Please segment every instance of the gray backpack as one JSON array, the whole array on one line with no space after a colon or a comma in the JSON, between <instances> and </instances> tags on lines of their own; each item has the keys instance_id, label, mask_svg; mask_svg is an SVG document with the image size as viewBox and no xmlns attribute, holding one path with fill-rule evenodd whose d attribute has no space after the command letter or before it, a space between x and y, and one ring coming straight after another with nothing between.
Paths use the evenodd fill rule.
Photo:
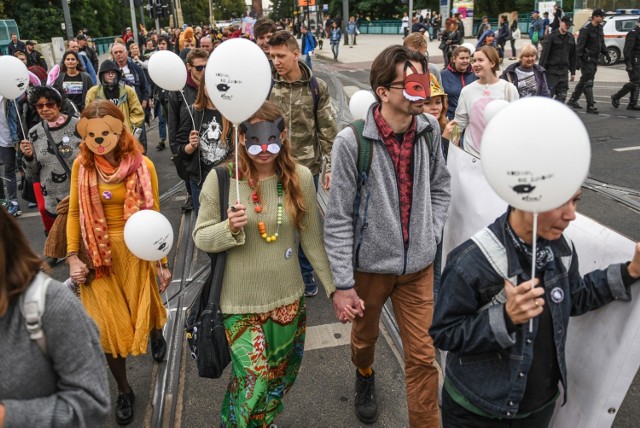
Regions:
<instances>
[{"instance_id":1,"label":"gray backpack","mask_svg":"<svg viewBox=\"0 0 640 428\"><path fill-rule=\"evenodd\" d=\"M31 339L35 341L45 356L48 356L46 340L43 329L42 318L45 310L46 298L46 294L49 284L52 279L44 273L39 272L34 279L26 291L20 296L19 301L20 309L25 321L26 327Z\"/></svg>"}]
</instances>

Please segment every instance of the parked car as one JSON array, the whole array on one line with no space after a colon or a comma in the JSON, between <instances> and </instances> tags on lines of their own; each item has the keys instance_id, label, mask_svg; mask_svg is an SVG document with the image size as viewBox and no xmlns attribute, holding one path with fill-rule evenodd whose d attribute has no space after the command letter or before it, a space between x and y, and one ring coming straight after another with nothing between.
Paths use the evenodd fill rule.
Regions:
<instances>
[{"instance_id":1,"label":"parked car","mask_svg":"<svg viewBox=\"0 0 640 428\"><path fill-rule=\"evenodd\" d=\"M623 52L626 34L631 30L635 28L638 21L639 15L635 14L617 14L613 15L607 15L604 19L603 24L603 30L605 38L605 43L611 61L607 61L605 57L601 56L600 62L605 65L612 65L624 59ZM591 21L587 21L583 27L587 25L591 25Z\"/></svg>"}]
</instances>

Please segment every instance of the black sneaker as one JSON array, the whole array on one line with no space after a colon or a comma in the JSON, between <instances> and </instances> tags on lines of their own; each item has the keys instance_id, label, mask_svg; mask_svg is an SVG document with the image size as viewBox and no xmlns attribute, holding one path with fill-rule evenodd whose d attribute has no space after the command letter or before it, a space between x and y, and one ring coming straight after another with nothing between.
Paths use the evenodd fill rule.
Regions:
<instances>
[{"instance_id":1,"label":"black sneaker","mask_svg":"<svg viewBox=\"0 0 640 428\"><path fill-rule=\"evenodd\" d=\"M158 151L161 151L165 149L166 147L165 140L161 140L156 147L157 152Z\"/></svg>"},{"instance_id":2,"label":"black sneaker","mask_svg":"<svg viewBox=\"0 0 640 428\"><path fill-rule=\"evenodd\" d=\"M360 421L366 424L372 424L376 422L378 418L378 408L375 391L375 373L373 373L367 377L362 377L357 368L356 370L355 393L354 403L356 415Z\"/></svg>"},{"instance_id":3,"label":"black sneaker","mask_svg":"<svg viewBox=\"0 0 640 428\"><path fill-rule=\"evenodd\" d=\"M313 273L310 274L304 274L303 276L303 280L305 288L305 292L304 293L305 297L312 297L318 294L318 287L316 283L314 278Z\"/></svg>"},{"instance_id":4,"label":"black sneaker","mask_svg":"<svg viewBox=\"0 0 640 428\"><path fill-rule=\"evenodd\" d=\"M128 425L133 419L134 415L133 406L135 399L132 389L128 394L120 394L117 399L116 412L116 420L119 425Z\"/></svg>"},{"instance_id":5,"label":"black sneaker","mask_svg":"<svg viewBox=\"0 0 640 428\"><path fill-rule=\"evenodd\" d=\"M598 109L594 106L587 106L586 112L589 113L593 114L597 114L599 113Z\"/></svg>"},{"instance_id":6,"label":"black sneaker","mask_svg":"<svg viewBox=\"0 0 640 428\"><path fill-rule=\"evenodd\" d=\"M567 101L566 104L567 105L575 109L582 109L582 106L575 100L571 99Z\"/></svg>"},{"instance_id":7,"label":"black sneaker","mask_svg":"<svg viewBox=\"0 0 640 428\"><path fill-rule=\"evenodd\" d=\"M181 208L183 212L188 212L193 210L193 204L192 197L190 194Z\"/></svg>"},{"instance_id":8,"label":"black sneaker","mask_svg":"<svg viewBox=\"0 0 640 428\"><path fill-rule=\"evenodd\" d=\"M152 356L155 361L159 363L163 361L164 357L165 357L167 348L166 341L161 330L155 338L151 338L151 350Z\"/></svg>"},{"instance_id":9,"label":"black sneaker","mask_svg":"<svg viewBox=\"0 0 640 428\"><path fill-rule=\"evenodd\" d=\"M636 104L630 104L627 106L627 110L640 111L640 106L639 106Z\"/></svg>"}]
</instances>

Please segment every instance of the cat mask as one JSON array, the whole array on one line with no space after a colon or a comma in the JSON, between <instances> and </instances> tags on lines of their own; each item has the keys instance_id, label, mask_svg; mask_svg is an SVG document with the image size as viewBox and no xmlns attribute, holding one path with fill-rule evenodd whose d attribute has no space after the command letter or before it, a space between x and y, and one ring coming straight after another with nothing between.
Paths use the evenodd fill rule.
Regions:
<instances>
[{"instance_id":1,"label":"cat mask","mask_svg":"<svg viewBox=\"0 0 640 428\"><path fill-rule=\"evenodd\" d=\"M247 121L243 122L239 127L246 138L245 146L247 151L250 155L256 156L265 151L275 155L279 153L282 145L281 134L284 130L284 122L283 118L279 118L273 122L265 121L257 122L252 124Z\"/></svg>"}]
</instances>

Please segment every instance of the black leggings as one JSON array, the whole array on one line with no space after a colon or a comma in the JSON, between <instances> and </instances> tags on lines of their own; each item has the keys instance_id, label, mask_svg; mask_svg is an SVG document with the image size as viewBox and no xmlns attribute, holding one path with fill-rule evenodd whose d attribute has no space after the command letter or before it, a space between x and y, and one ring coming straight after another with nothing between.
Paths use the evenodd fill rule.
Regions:
<instances>
[{"instance_id":1,"label":"black leggings","mask_svg":"<svg viewBox=\"0 0 640 428\"><path fill-rule=\"evenodd\" d=\"M515 39L513 37L510 41L512 53L512 57L516 57Z\"/></svg>"}]
</instances>

